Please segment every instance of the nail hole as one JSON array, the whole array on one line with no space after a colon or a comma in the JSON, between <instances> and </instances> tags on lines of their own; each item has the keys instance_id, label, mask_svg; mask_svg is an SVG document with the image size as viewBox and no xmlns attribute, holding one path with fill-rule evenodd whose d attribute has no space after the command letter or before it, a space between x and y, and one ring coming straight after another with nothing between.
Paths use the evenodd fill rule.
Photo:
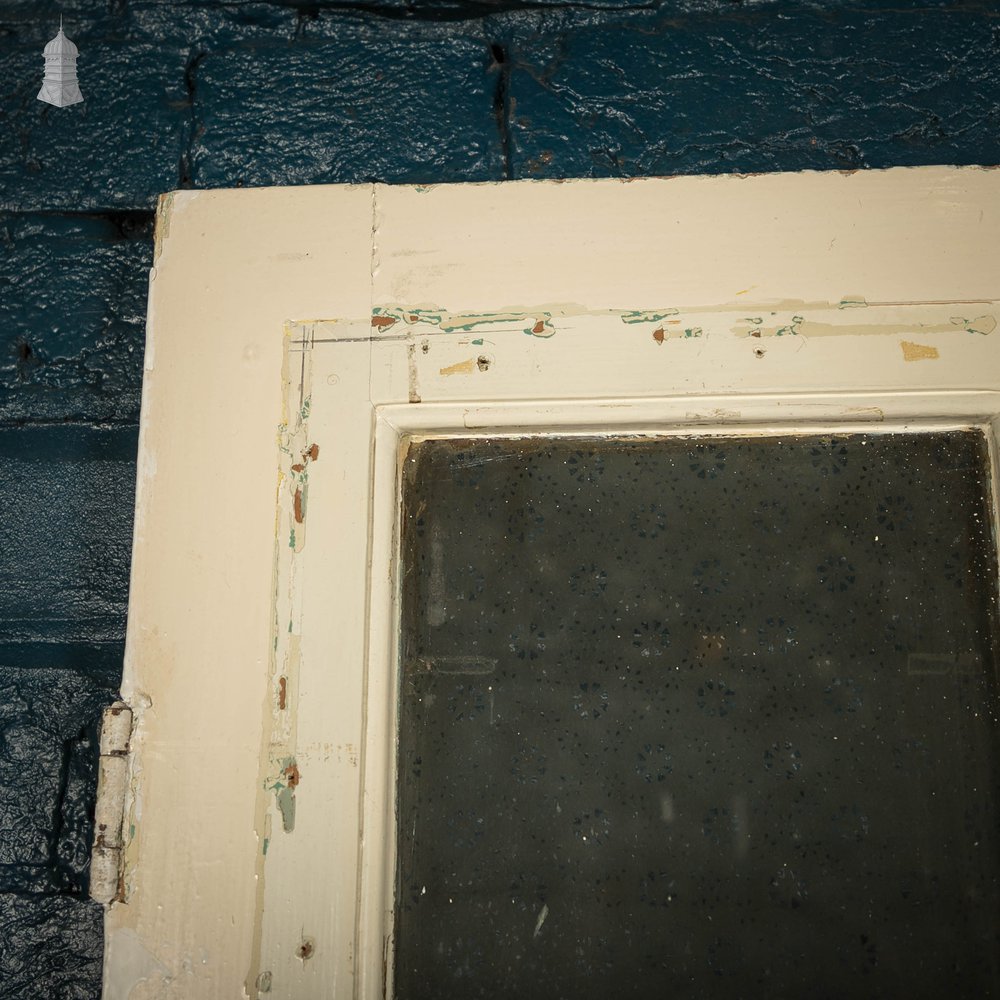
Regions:
<instances>
[{"instance_id":1,"label":"nail hole","mask_svg":"<svg viewBox=\"0 0 1000 1000\"><path fill-rule=\"evenodd\" d=\"M763 358L766 352L763 348L756 348L753 353L754 353L755 357L759 358Z\"/></svg>"},{"instance_id":2,"label":"nail hole","mask_svg":"<svg viewBox=\"0 0 1000 1000\"><path fill-rule=\"evenodd\" d=\"M489 369L491 362L489 358L484 355L480 355L477 360L477 365L480 371L486 371Z\"/></svg>"}]
</instances>

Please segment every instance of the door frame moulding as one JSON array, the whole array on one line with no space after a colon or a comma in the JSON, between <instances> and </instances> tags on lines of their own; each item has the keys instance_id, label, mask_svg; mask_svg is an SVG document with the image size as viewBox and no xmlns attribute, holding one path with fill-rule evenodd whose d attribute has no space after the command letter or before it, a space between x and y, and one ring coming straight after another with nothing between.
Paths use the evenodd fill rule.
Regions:
<instances>
[{"instance_id":1,"label":"door frame moulding","mask_svg":"<svg viewBox=\"0 0 1000 1000\"><path fill-rule=\"evenodd\" d=\"M740 412L719 406L731 397L681 397L632 401L556 400L481 405L473 413L462 403L423 405L389 404L375 407L371 557L369 579L368 655L365 681L362 842L366 845L359 860L357 946L359 956L357 997L392 996L393 913L395 904L397 747L395 738L400 678L398 639L401 614L400 512L402 508L402 470L409 444L428 439L558 438L648 440L680 437L699 440L765 437L874 435L976 430L983 435L989 451L994 543L1000 535L1000 471L998 443L1000 428L1000 391L870 394L831 393L739 398Z\"/></svg>"}]
</instances>

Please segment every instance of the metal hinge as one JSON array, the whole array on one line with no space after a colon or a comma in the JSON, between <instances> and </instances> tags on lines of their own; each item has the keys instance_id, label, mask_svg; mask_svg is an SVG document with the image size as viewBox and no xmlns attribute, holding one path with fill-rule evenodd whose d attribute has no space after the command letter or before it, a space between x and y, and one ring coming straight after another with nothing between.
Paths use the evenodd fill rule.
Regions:
<instances>
[{"instance_id":1,"label":"metal hinge","mask_svg":"<svg viewBox=\"0 0 1000 1000\"><path fill-rule=\"evenodd\" d=\"M90 895L95 901L106 904L121 898L120 886L122 861L124 811L129 769L128 753L133 721L132 709L121 700L104 709L101 731L97 796L95 808L95 836L92 850L90 876Z\"/></svg>"}]
</instances>

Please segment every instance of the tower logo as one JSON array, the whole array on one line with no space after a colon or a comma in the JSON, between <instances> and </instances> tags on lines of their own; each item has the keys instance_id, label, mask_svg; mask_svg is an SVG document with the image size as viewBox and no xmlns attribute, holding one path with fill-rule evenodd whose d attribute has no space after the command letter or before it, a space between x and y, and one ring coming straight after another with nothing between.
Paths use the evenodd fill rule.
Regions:
<instances>
[{"instance_id":1,"label":"tower logo","mask_svg":"<svg viewBox=\"0 0 1000 1000\"><path fill-rule=\"evenodd\" d=\"M78 85L76 65L78 53L77 46L63 34L61 17L59 33L45 45L44 52L45 71L42 86L36 99L58 107L63 107L82 102L83 98Z\"/></svg>"}]
</instances>

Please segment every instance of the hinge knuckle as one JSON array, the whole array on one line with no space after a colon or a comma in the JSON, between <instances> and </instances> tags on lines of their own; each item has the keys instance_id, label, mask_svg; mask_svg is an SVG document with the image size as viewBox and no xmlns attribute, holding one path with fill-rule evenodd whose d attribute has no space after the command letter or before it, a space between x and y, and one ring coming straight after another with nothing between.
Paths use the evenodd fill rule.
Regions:
<instances>
[{"instance_id":1,"label":"hinge knuckle","mask_svg":"<svg viewBox=\"0 0 1000 1000\"><path fill-rule=\"evenodd\" d=\"M95 901L107 904L119 897L119 890L123 843L124 810L129 771L128 753L133 721L133 711L124 702L118 701L104 710L99 744L100 750L95 818L94 843L91 856L90 895Z\"/></svg>"}]
</instances>

